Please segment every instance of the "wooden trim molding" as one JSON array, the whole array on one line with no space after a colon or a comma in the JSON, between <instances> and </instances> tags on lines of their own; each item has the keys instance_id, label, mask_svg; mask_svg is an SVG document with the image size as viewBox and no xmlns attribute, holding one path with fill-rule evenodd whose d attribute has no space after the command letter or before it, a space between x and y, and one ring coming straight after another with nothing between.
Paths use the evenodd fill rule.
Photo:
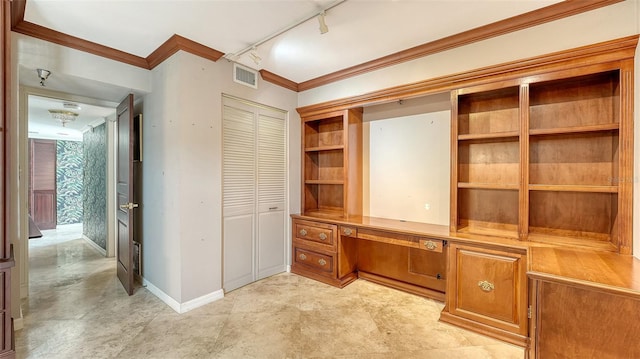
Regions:
<instances>
[{"instance_id":1,"label":"wooden trim molding","mask_svg":"<svg viewBox=\"0 0 640 359\"><path fill-rule=\"evenodd\" d=\"M298 84L299 91L304 91L334 82L429 55L441 52L491 38L581 13L617 3L623 0L567 0L559 3L493 23L440 39L348 68L310 80Z\"/></svg>"},{"instance_id":2,"label":"wooden trim molding","mask_svg":"<svg viewBox=\"0 0 640 359\"><path fill-rule=\"evenodd\" d=\"M448 91L456 88L473 86L496 81L506 81L516 79L526 74L534 77L536 72L547 72L551 70L561 70L565 68L572 68L588 66L596 59L600 62L615 61L625 58L633 58L638 40L638 34L622 38L595 44L496 65L408 84L398 86L347 98L339 99L317 104L301 107L297 109L302 118L332 111L344 110L349 108L388 102Z\"/></svg>"},{"instance_id":3,"label":"wooden trim molding","mask_svg":"<svg viewBox=\"0 0 640 359\"><path fill-rule=\"evenodd\" d=\"M146 58L146 61L149 69L153 69L158 65L175 53L180 50L190 53L215 62L222 57L224 53L191 40L176 34L175 34L166 41Z\"/></svg>"},{"instance_id":4,"label":"wooden trim molding","mask_svg":"<svg viewBox=\"0 0 640 359\"><path fill-rule=\"evenodd\" d=\"M13 31L40 39L78 50L114 60L124 63L143 68L148 69L147 59L134 55L109 47L73 36L69 35L32 23L25 21L21 21L12 27Z\"/></svg>"},{"instance_id":5,"label":"wooden trim molding","mask_svg":"<svg viewBox=\"0 0 640 359\"><path fill-rule=\"evenodd\" d=\"M624 0L566 0L549 6L437 40L332 73L300 83L297 83L265 70L259 70L264 80L294 91L300 92L369 72L472 43L581 13L617 3ZM152 69L177 51L182 50L215 62L224 55L222 52L175 34L148 56L144 58L53 30L23 20L27 0L12 0L11 5L11 22L13 31L96 55L147 69Z\"/></svg>"},{"instance_id":6,"label":"wooden trim molding","mask_svg":"<svg viewBox=\"0 0 640 359\"><path fill-rule=\"evenodd\" d=\"M258 70L263 80L285 88L294 91L298 92L298 86L299 86L296 82L292 81L273 73L263 69L264 70Z\"/></svg>"}]
</instances>

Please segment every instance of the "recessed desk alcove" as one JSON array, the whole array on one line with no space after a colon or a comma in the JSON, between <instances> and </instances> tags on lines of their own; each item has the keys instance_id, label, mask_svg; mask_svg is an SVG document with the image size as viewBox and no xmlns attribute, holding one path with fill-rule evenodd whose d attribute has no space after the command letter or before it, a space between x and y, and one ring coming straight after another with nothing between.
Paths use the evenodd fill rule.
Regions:
<instances>
[{"instance_id":1,"label":"recessed desk alcove","mask_svg":"<svg viewBox=\"0 0 640 359\"><path fill-rule=\"evenodd\" d=\"M631 318L640 310L637 281L638 261L631 256L633 211L633 67L638 35L434 79L351 98L299 108L302 121L302 148L301 213L292 215L292 272L342 288L359 277L446 303L439 320L525 347L531 357L639 356L640 350L635 340L640 328ZM366 113L372 107L448 97L448 133L430 137L432 141L448 138L445 164L431 161L438 151L422 151L404 166L392 167L406 157L400 153L380 169L370 129L377 128ZM384 197L384 187L375 189L374 169L388 172L397 179L384 185L392 191L400 187L405 195ZM416 184L403 181L413 169L435 168ZM604 337L624 348L607 351L597 349L592 343L605 347ZM424 210L445 209L445 217L423 217ZM429 183L429 178L445 173L447 182ZM428 189L417 201L406 201L414 188L416 194ZM402 201L414 211L393 206ZM435 196L445 193L449 201L439 201ZM609 332L596 339L600 326ZM580 298L591 298L597 305L586 303ZM563 305L572 305L571 311L563 312ZM553 299L557 292L564 300ZM596 314L598 306L607 308Z\"/></svg>"}]
</instances>

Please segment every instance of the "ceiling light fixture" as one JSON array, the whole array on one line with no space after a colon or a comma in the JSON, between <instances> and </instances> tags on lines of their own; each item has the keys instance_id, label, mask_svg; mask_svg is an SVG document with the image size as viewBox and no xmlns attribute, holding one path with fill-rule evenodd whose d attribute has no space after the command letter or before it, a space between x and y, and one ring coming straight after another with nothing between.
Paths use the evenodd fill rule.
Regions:
<instances>
[{"instance_id":1,"label":"ceiling light fixture","mask_svg":"<svg viewBox=\"0 0 640 359\"><path fill-rule=\"evenodd\" d=\"M345 2L347 0L336 0L331 4L321 10L321 11L313 13L313 14L293 24L274 33L237 52L233 53L228 53L224 55L224 58L230 61L236 61L239 57L248 52L253 50L257 47L278 36L312 19L317 17L320 24L320 32L323 34L327 32L328 28L324 22L325 12ZM255 63L255 61L252 55L249 55Z\"/></svg>"},{"instance_id":2,"label":"ceiling light fixture","mask_svg":"<svg viewBox=\"0 0 640 359\"><path fill-rule=\"evenodd\" d=\"M48 70L42 69L37 69L37 73L39 78L40 78L40 83L44 88L45 84L44 83L51 74L52 73Z\"/></svg>"},{"instance_id":3,"label":"ceiling light fixture","mask_svg":"<svg viewBox=\"0 0 640 359\"><path fill-rule=\"evenodd\" d=\"M324 34L328 32L329 30L329 29L325 22L325 11L322 11L317 17L319 24L319 30L321 34Z\"/></svg>"},{"instance_id":4,"label":"ceiling light fixture","mask_svg":"<svg viewBox=\"0 0 640 359\"><path fill-rule=\"evenodd\" d=\"M66 124L70 122L75 121L77 117L79 114L78 113L66 110L50 109L49 112L54 119L60 122L61 122L63 127L66 127Z\"/></svg>"},{"instance_id":5,"label":"ceiling light fixture","mask_svg":"<svg viewBox=\"0 0 640 359\"><path fill-rule=\"evenodd\" d=\"M62 104L65 109L73 110L77 110L75 111L81 110L81 108L77 103L66 102Z\"/></svg>"}]
</instances>

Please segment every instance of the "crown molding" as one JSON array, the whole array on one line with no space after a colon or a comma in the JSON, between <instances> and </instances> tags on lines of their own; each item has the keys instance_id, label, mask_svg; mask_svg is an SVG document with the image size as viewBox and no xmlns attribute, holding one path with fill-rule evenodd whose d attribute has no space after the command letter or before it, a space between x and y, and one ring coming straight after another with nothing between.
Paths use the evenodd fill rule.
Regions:
<instances>
[{"instance_id":1,"label":"crown molding","mask_svg":"<svg viewBox=\"0 0 640 359\"><path fill-rule=\"evenodd\" d=\"M287 79L266 70L259 70L263 80L297 92L304 91L380 69L476 42L585 12L617 3L625 0L566 0L559 3L473 29L424 44L348 68L299 83ZM27 0L12 0L11 5L11 30L20 33L47 41L146 69L152 69L178 51L182 50L215 62L222 57L224 53L176 34L172 36L148 56L144 58L102 45L46 28L23 20Z\"/></svg>"},{"instance_id":2,"label":"crown molding","mask_svg":"<svg viewBox=\"0 0 640 359\"><path fill-rule=\"evenodd\" d=\"M263 80L274 84L293 91L298 92L298 84L295 82L273 73L263 69L264 70L258 70Z\"/></svg>"},{"instance_id":3,"label":"crown molding","mask_svg":"<svg viewBox=\"0 0 640 359\"><path fill-rule=\"evenodd\" d=\"M146 59L149 70L154 68L179 50L182 50L215 62L222 57L224 53L196 42L187 38L174 34L147 57Z\"/></svg>"},{"instance_id":4,"label":"crown molding","mask_svg":"<svg viewBox=\"0 0 640 359\"><path fill-rule=\"evenodd\" d=\"M637 46L639 34L626 37L557 52L481 68L389 88L360 95L325 102L301 107L296 110L303 118L333 111L345 110L351 108L384 103L448 91L458 88L481 85L485 83L500 81L505 82L520 78L526 74L531 79L537 75L547 72L590 66L595 63L604 64L627 59L633 59Z\"/></svg>"},{"instance_id":5,"label":"crown molding","mask_svg":"<svg viewBox=\"0 0 640 359\"><path fill-rule=\"evenodd\" d=\"M299 83L298 87L299 91L304 91L338 81L429 55L459 47L490 38L542 24L620 2L624 0L566 0L555 4L483 26L427 43L367 62L313 79Z\"/></svg>"}]
</instances>

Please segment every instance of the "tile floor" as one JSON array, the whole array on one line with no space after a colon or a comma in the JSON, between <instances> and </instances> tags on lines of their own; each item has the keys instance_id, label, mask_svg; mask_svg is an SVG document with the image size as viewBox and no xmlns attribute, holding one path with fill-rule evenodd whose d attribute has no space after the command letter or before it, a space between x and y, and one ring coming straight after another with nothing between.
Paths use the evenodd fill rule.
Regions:
<instances>
[{"instance_id":1,"label":"tile floor","mask_svg":"<svg viewBox=\"0 0 640 359\"><path fill-rule=\"evenodd\" d=\"M24 329L16 333L17 358L322 358L524 358L523 349L439 322L437 318L444 304L359 280L341 290L296 275L285 273L265 279L226 294L223 299L181 315L176 313L144 288L138 288L133 296L128 297L116 279L114 259L103 257L80 237L76 229L44 231L45 237L30 241L30 296L23 301Z\"/></svg>"}]
</instances>

